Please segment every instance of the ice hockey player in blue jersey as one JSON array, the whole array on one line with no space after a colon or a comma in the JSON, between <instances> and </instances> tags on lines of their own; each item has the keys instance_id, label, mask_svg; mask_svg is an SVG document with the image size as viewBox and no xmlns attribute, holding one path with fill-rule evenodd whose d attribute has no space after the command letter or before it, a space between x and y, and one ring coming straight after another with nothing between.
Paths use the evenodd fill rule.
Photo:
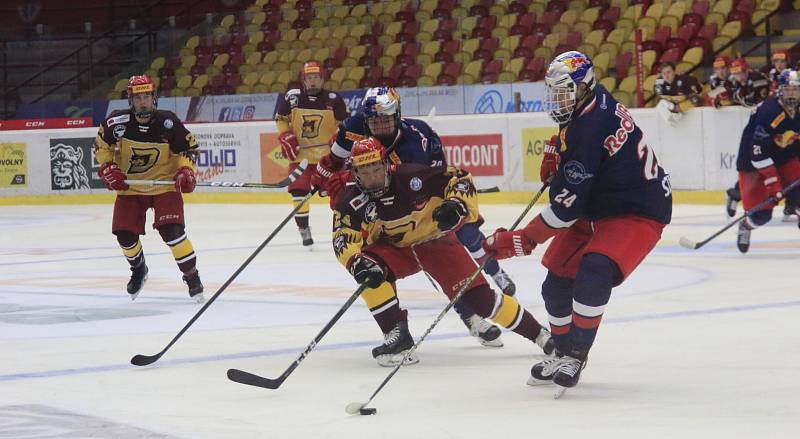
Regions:
<instances>
[{"instance_id":1,"label":"ice hockey player in blue jersey","mask_svg":"<svg viewBox=\"0 0 800 439\"><path fill-rule=\"evenodd\" d=\"M511 231L499 230L486 240L486 249L500 258L529 255L536 246L554 237L541 260L548 272L542 286L542 293L558 355L534 365L529 384L554 383L558 386L556 397L577 384L599 326L613 287L620 285L643 260L659 241L663 229L671 220L672 197L669 177L661 167L627 108L596 82L592 61L582 53L571 51L560 54L550 63L545 79L549 116L560 125L558 147L543 158L543 164L555 163L548 175L542 175L543 181L550 181L550 205L521 230Z\"/></svg>"},{"instance_id":2,"label":"ice hockey player in blue jersey","mask_svg":"<svg viewBox=\"0 0 800 439\"><path fill-rule=\"evenodd\" d=\"M779 200L785 198L792 201L795 206L800 205L800 190L793 190L783 195L783 187L800 178L800 162L798 155L800 144L800 117L797 112L800 107L800 78L796 70L787 69L778 77L778 90L776 95L766 99L751 116L743 132L737 159L737 168L742 201L745 210L749 211L770 197ZM745 253L749 250L751 230L765 224L771 220L774 203L769 203L766 207L752 214L739 223L737 246L740 252Z\"/></svg>"},{"instance_id":3,"label":"ice hockey player in blue jersey","mask_svg":"<svg viewBox=\"0 0 800 439\"><path fill-rule=\"evenodd\" d=\"M440 137L428 124L420 120L401 117L400 97L396 90L390 87L375 87L366 92L361 111L343 122L340 126L332 145L330 154L322 158L318 165L314 184L318 185L334 200L342 192L350 173L340 171L349 157L353 143L371 136L376 137L390 151L389 156L393 163L417 163L434 167L447 165ZM457 303L455 309L469 329L472 335L478 337L481 344L489 346L502 346L499 329L477 315L464 305ZM457 238L470 252L474 259L480 259L487 256L481 245L486 237L479 231L480 221L463 225L456 233ZM515 294L515 285L508 275L500 268L496 260L492 259L485 265L485 270L494 280L505 294L511 295ZM365 300L369 299L370 294L364 294Z\"/></svg>"}]
</instances>

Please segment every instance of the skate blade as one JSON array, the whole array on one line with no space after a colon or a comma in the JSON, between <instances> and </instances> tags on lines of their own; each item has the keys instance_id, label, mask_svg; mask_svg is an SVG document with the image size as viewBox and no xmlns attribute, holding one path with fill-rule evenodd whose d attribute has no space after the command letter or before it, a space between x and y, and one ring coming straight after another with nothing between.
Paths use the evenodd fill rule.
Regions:
<instances>
[{"instance_id":1,"label":"skate blade","mask_svg":"<svg viewBox=\"0 0 800 439\"><path fill-rule=\"evenodd\" d=\"M553 384L553 383L552 379L548 380L542 380L535 378L533 376L529 377L526 383L527 385L536 387L549 385Z\"/></svg>"},{"instance_id":2,"label":"skate blade","mask_svg":"<svg viewBox=\"0 0 800 439\"><path fill-rule=\"evenodd\" d=\"M205 302L205 298L202 292L190 297L196 301L196 303L201 304Z\"/></svg>"},{"instance_id":3,"label":"skate blade","mask_svg":"<svg viewBox=\"0 0 800 439\"><path fill-rule=\"evenodd\" d=\"M556 389L554 393L554 399L559 399L564 395L568 388L566 387L556 385Z\"/></svg>"},{"instance_id":4,"label":"skate blade","mask_svg":"<svg viewBox=\"0 0 800 439\"><path fill-rule=\"evenodd\" d=\"M797 221L796 220L796 218L792 215L784 215L782 219L782 222L788 223Z\"/></svg>"},{"instance_id":5,"label":"skate blade","mask_svg":"<svg viewBox=\"0 0 800 439\"><path fill-rule=\"evenodd\" d=\"M143 277L142 283L139 289L133 294L129 294L131 301L135 301L135 300L143 289L144 286L149 276L148 274L145 274L144 279Z\"/></svg>"},{"instance_id":6,"label":"skate blade","mask_svg":"<svg viewBox=\"0 0 800 439\"><path fill-rule=\"evenodd\" d=\"M485 340L479 337L478 336L478 340L482 346L488 347L492 347L496 348L503 347L504 345L500 337L497 338L493 340Z\"/></svg>"},{"instance_id":7,"label":"skate blade","mask_svg":"<svg viewBox=\"0 0 800 439\"><path fill-rule=\"evenodd\" d=\"M405 352L397 354L393 354L379 355L376 360L380 366L385 367L396 367L402 360L405 354ZM419 358L415 353L411 353L405 361L404 366L411 365L419 363Z\"/></svg>"}]
</instances>

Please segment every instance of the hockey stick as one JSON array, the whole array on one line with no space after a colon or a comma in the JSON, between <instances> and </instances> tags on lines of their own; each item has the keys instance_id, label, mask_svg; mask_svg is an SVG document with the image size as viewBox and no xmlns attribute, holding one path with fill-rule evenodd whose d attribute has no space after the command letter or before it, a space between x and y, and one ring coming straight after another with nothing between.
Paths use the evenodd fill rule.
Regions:
<instances>
[{"instance_id":1,"label":"hockey stick","mask_svg":"<svg viewBox=\"0 0 800 439\"><path fill-rule=\"evenodd\" d=\"M165 348L155 355L148 355L138 354L131 358L131 364L138 366L145 366L159 360L164 354L188 329L206 310L233 281L293 217L316 192L317 188L313 188L297 205L287 216L228 279L190 320L167 345Z\"/></svg>"},{"instance_id":2,"label":"hockey stick","mask_svg":"<svg viewBox=\"0 0 800 439\"><path fill-rule=\"evenodd\" d=\"M229 369L226 376L231 380L242 384L271 389L277 389L310 353L346 311L362 293L367 287L366 283L360 285L331 319L306 347L306 348L297 358L278 378L270 379L244 371L237 369Z\"/></svg>"},{"instance_id":3,"label":"hockey stick","mask_svg":"<svg viewBox=\"0 0 800 439\"><path fill-rule=\"evenodd\" d=\"M773 196L771 196L752 208L730 222L722 228L703 241L696 242L686 237L681 237L678 244L688 249L696 250L704 246L721 234L754 213L761 210L770 204L781 201ZM799 179L792 182L783 188L782 192L785 194L797 187L800 183L800 179Z\"/></svg>"},{"instance_id":4,"label":"hockey stick","mask_svg":"<svg viewBox=\"0 0 800 439\"><path fill-rule=\"evenodd\" d=\"M212 187L235 188L280 188L287 187L304 173L308 165L308 161L304 159L300 162L295 170L291 172L289 176L282 180L276 183L255 183L233 182L198 182L194 184L199 187ZM175 181L163 180L138 180L126 179L125 183L136 186L171 186L175 185Z\"/></svg>"},{"instance_id":5,"label":"hockey stick","mask_svg":"<svg viewBox=\"0 0 800 439\"><path fill-rule=\"evenodd\" d=\"M304 145L298 146L298 149L308 149L321 147L330 145L327 143L329 142L325 142L321 143L307 145Z\"/></svg>"},{"instance_id":6,"label":"hockey stick","mask_svg":"<svg viewBox=\"0 0 800 439\"><path fill-rule=\"evenodd\" d=\"M359 414L367 415L376 413L376 409L366 407L386 385L405 363L408 357L415 352L424 340L440 321L450 310L454 305L469 288L474 279L480 274L486 264L491 258L486 258L472 274L464 281L464 285L439 314L421 337L405 354L403 358L394 368L377 388L366 402L362 403L358 402L352 402L347 405L345 409L347 413L352 415ZM525 209L518 217L509 230L513 230L517 227L544 192L549 185L550 181L547 181L542 187Z\"/></svg>"}]
</instances>

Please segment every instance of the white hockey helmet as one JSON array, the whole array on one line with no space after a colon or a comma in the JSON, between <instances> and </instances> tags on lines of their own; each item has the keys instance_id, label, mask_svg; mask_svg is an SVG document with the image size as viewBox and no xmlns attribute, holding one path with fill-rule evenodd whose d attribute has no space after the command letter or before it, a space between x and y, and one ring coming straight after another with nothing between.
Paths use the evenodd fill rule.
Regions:
<instances>
[{"instance_id":1,"label":"white hockey helmet","mask_svg":"<svg viewBox=\"0 0 800 439\"><path fill-rule=\"evenodd\" d=\"M589 90L594 90L596 83L592 60L587 56L577 51L569 51L556 56L549 66L545 78L545 83L547 88L546 101L546 107L549 115L557 124L565 124L571 120L576 107L577 101L580 97L576 96L578 84L582 83L586 84Z\"/></svg>"}]
</instances>

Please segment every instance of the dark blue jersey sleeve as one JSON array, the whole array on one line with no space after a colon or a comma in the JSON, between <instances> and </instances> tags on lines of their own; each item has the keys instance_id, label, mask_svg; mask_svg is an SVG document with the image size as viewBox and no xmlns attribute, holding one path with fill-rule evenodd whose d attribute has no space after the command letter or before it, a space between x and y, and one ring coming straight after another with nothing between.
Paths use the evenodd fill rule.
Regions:
<instances>
[{"instance_id":1,"label":"dark blue jersey sleeve","mask_svg":"<svg viewBox=\"0 0 800 439\"><path fill-rule=\"evenodd\" d=\"M344 120L339 126L337 133L336 139L331 148L332 153L341 159L345 159L349 157L352 146L355 141L366 138L365 123L363 114L359 113Z\"/></svg>"}]
</instances>

